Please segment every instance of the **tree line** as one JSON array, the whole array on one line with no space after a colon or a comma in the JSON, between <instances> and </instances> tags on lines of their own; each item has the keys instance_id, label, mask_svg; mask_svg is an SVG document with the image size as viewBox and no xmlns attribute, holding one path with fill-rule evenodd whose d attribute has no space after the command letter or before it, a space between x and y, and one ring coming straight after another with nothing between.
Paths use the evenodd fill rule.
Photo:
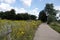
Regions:
<instances>
[{"instance_id":1,"label":"tree line","mask_svg":"<svg viewBox=\"0 0 60 40\"><path fill-rule=\"evenodd\" d=\"M3 19L16 20L36 20L37 17L35 15L31 15L27 13L18 13L16 14L14 9L9 10L11 11L0 12L0 18ZM56 18L57 10L54 9L54 5L51 3L47 3L42 11L39 12L39 15L38 20L40 20L44 22L48 21L47 22L49 23L53 21L56 21Z\"/></svg>"},{"instance_id":2,"label":"tree line","mask_svg":"<svg viewBox=\"0 0 60 40\"><path fill-rule=\"evenodd\" d=\"M14 9L12 9L9 11L2 12L1 10L0 14L0 18L3 19L14 20L36 20L36 16L35 15L31 15L27 13L18 13L16 14Z\"/></svg>"}]
</instances>

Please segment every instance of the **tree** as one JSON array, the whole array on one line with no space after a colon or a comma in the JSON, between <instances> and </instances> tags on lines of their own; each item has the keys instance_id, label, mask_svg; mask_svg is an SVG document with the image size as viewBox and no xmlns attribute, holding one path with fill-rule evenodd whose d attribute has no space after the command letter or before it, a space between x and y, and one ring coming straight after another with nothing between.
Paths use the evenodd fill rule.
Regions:
<instances>
[{"instance_id":1,"label":"tree","mask_svg":"<svg viewBox=\"0 0 60 40\"><path fill-rule=\"evenodd\" d=\"M47 17L43 9L39 14L39 18L38 19L44 22L46 22L47 21Z\"/></svg>"},{"instance_id":2,"label":"tree","mask_svg":"<svg viewBox=\"0 0 60 40\"><path fill-rule=\"evenodd\" d=\"M15 15L15 11L16 10L12 9L10 11L11 14Z\"/></svg>"},{"instance_id":3,"label":"tree","mask_svg":"<svg viewBox=\"0 0 60 40\"><path fill-rule=\"evenodd\" d=\"M30 15L31 20L36 20L37 17L34 15Z\"/></svg>"},{"instance_id":4,"label":"tree","mask_svg":"<svg viewBox=\"0 0 60 40\"><path fill-rule=\"evenodd\" d=\"M49 13L47 21L49 23L56 20L55 18L56 14L54 7L52 3L51 4L47 3L45 7L44 11L47 12L48 15Z\"/></svg>"},{"instance_id":5,"label":"tree","mask_svg":"<svg viewBox=\"0 0 60 40\"><path fill-rule=\"evenodd\" d=\"M28 13L24 13L24 20L29 20L30 19L30 15Z\"/></svg>"},{"instance_id":6,"label":"tree","mask_svg":"<svg viewBox=\"0 0 60 40\"><path fill-rule=\"evenodd\" d=\"M4 11L3 13L1 10L0 14L0 18L4 17L3 16Z\"/></svg>"},{"instance_id":7,"label":"tree","mask_svg":"<svg viewBox=\"0 0 60 40\"><path fill-rule=\"evenodd\" d=\"M29 19L34 20L36 19L36 16L35 15L31 15L27 13L20 13L16 14L14 9L9 10L11 11L0 12L0 18L4 19L13 20L31 20Z\"/></svg>"},{"instance_id":8,"label":"tree","mask_svg":"<svg viewBox=\"0 0 60 40\"><path fill-rule=\"evenodd\" d=\"M21 15L19 14L16 15L16 20L20 20L21 19Z\"/></svg>"},{"instance_id":9,"label":"tree","mask_svg":"<svg viewBox=\"0 0 60 40\"><path fill-rule=\"evenodd\" d=\"M16 18L16 14L14 9L12 9L10 10L10 14L9 14L11 19L14 20Z\"/></svg>"},{"instance_id":10,"label":"tree","mask_svg":"<svg viewBox=\"0 0 60 40\"><path fill-rule=\"evenodd\" d=\"M27 13L18 13L16 16L16 20L35 20L36 18L36 16L35 15L31 15Z\"/></svg>"},{"instance_id":11,"label":"tree","mask_svg":"<svg viewBox=\"0 0 60 40\"><path fill-rule=\"evenodd\" d=\"M5 11L3 14L2 19L9 19L14 20L15 18L15 14L16 16L15 11L16 10L12 9L9 11Z\"/></svg>"}]
</instances>

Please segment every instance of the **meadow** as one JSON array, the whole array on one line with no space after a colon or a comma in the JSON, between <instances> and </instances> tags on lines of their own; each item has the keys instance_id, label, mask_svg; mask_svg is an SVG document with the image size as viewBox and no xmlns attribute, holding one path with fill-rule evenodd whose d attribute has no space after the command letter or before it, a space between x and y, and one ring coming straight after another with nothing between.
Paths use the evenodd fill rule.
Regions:
<instances>
[{"instance_id":1,"label":"meadow","mask_svg":"<svg viewBox=\"0 0 60 40\"><path fill-rule=\"evenodd\" d=\"M9 20L0 20L0 40L33 40L33 39L35 32L40 24L41 24L41 21L35 21L37 20L33 21L35 20L29 20L31 21L27 20L28 21L22 20L15 20L17 21ZM9 32L9 33L8 34L8 32Z\"/></svg>"},{"instance_id":2,"label":"meadow","mask_svg":"<svg viewBox=\"0 0 60 40\"><path fill-rule=\"evenodd\" d=\"M60 33L60 23L56 22L52 22L50 25L51 29L52 28L59 33Z\"/></svg>"}]
</instances>

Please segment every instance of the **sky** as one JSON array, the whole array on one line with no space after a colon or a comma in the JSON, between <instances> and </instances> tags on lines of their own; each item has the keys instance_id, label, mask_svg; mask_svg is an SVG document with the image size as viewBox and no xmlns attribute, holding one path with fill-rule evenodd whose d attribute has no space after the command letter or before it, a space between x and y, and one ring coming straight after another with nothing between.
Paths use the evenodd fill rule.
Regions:
<instances>
[{"instance_id":1,"label":"sky","mask_svg":"<svg viewBox=\"0 0 60 40\"><path fill-rule=\"evenodd\" d=\"M54 5L54 9L59 10L60 10L60 0L0 0L0 11L7 11L8 9L8 11L12 9L15 9L16 13L23 13L28 12L30 14L38 16L39 12L44 9L44 8L47 2L48 3L53 3Z\"/></svg>"}]
</instances>

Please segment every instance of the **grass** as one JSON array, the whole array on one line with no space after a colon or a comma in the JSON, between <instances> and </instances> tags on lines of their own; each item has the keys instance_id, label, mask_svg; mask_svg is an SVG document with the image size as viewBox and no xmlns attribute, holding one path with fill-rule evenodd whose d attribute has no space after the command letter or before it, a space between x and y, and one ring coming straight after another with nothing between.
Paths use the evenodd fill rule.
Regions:
<instances>
[{"instance_id":1,"label":"grass","mask_svg":"<svg viewBox=\"0 0 60 40\"><path fill-rule=\"evenodd\" d=\"M56 22L53 22L50 24L51 28L52 28L59 33L60 33L60 24Z\"/></svg>"},{"instance_id":2,"label":"grass","mask_svg":"<svg viewBox=\"0 0 60 40\"><path fill-rule=\"evenodd\" d=\"M8 38L8 34L4 33L8 31L8 27L9 28L11 28L9 30L11 30L11 33L9 33L10 35L10 39L15 40L33 40L34 35L37 28L38 28L39 24L41 24L41 21L36 21L32 20L28 21L20 20L21 21L16 20L18 21L5 20L0 20L0 40L10 40Z\"/></svg>"}]
</instances>

